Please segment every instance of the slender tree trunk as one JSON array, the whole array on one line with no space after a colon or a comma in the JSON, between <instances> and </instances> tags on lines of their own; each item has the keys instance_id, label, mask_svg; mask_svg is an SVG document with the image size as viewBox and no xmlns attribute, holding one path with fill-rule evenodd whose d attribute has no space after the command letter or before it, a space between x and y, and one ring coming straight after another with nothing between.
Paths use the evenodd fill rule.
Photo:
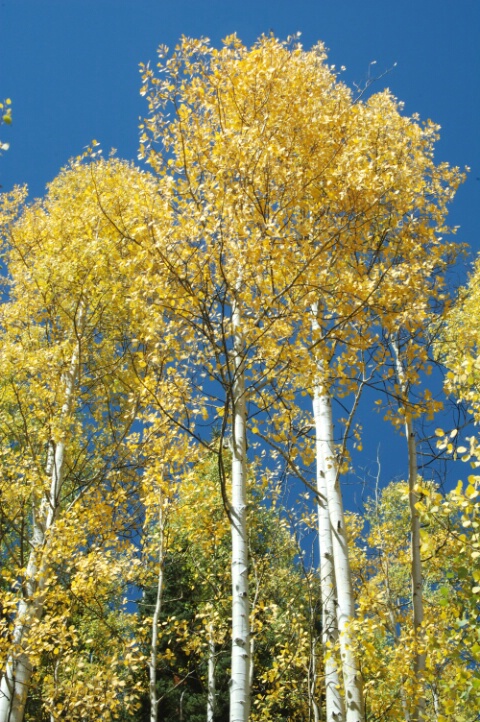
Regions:
<instances>
[{"instance_id":1,"label":"slender tree trunk","mask_svg":"<svg viewBox=\"0 0 480 722\"><path fill-rule=\"evenodd\" d=\"M48 533L52 530L58 514L64 474L65 437L55 445L52 441L49 447L47 463L47 470L50 480L49 492L43 496L39 509L33 511L33 528L31 542L31 549L23 584L23 597L19 603L12 633L12 649L6 661L5 669L0 685L0 722L22 722L33 670L28 651L28 635L31 628L42 616L44 604L44 596L48 574L48 552L49 544ZM71 412L74 393L79 371L80 340L74 350L69 369L64 376L65 396L60 418L65 421ZM81 325L83 315L80 308L79 319Z\"/></svg>"},{"instance_id":2,"label":"slender tree trunk","mask_svg":"<svg viewBox=\"0 0 480 722\"><path fill-rule=\"evenodd\" d=\"M418 480L417 454L415 436L411 419L407 418L405 426L409 452L409 500L411 520L411 544L412 586L413 619L416 649L415 654L415 664L414 669L420 690L416 703L415 711L412 720L416 722L422 722L425 712L424 677L426 662L426 658L422 628L424 616L423 601L423 583L422 566L420 550L421 543L420 538L420 517L416 508L419 498L415 488Z\"/></svg>"},{"instance_id":3,"label":"slender tree trunk","mask_svg":"<svg viewBox=\"0 0 480 722\"><path fill-rule=\"evenodd\" d=\"M421 544L420 535L420 518L416 505L419 500L416 488L418 481L418 467L416 441L412 418L408 408L408 401L409 389L402 362L398 345L395 341L391 340L395 361L397 379L399 384L404 404L405 424L405 433L408 450L408 465L409 501L411 525L411 568L413 619L415 650L414 670L419 690L415 704L412 722L422 722L425 717L424 675L426 662L422 629L424 615L423 602L423 579L420 549Z\"/></svg>"},{"instance_id":4,"label":"slender tree trunk","mask_svg":"<svg viewBox=\"0 0 480 722\"><path fill-rule=\"evenodd\" d=\"M387 599L388 615L390 622L390 630L396 646L398 647L400 643L400 636L397 630L397 624L392 606L394 602L391 592L389 578L389 571L387 566L386 575L386 585ZM405 677L402 677L401 685L399 691L405 722L411 722L411 719L408 707L408 700L404 685L405 681ZM400 604L397 601L397 606Z\"/></svg>"},{"instance_id":5,"label":"slender tree trunk","mask_svg":"<svg viewBox=\"0 0 480 722\"><path fill-rule=\"evenodd\" d=\"M404 716L405 722L411 722L411 719L408 707L408 701L404 685L405 679L403 677L399 692ZM398 646L400 642L399 636L396 629L396 622L394 614L390 604L390 595L388 598L388 614L390 621L391 629L395 644ZM387 595L391 594L390 593L388 587L387 588Z\"/></svg>"},{"instance_id":6,"label":"slender tree trunk","mask_svg":"<svg viewBox=\"0 0 480 722\"><path fill-rule=\"evenodd\" d=\"M316 699L317 669L317 653L316 651L317 639L313 636L310 647L310 660L308 674L309 705L309 719L312 719L313 714L313 722L320 722L320 717L319 706Z\"/></svg>"},{"instance_id":7,"label":"slender tree trunk","mask_svg":"<svg viewBox=\"0 0 480 722\"><path fill-rule=\"evenodd\" d=\"M208 625L208 661L207 684L207 722L213 722L214 718L215 710L216 680L215 675L215 647L214 628L213 621L210 621Z\"/></svg>"},{"instance_id":8,"label":"slender tree trunk","mask_svg":"<svg viewBox=\"0 0 480 722\"><path fill-rule=\"evenodd\" d=\"M322 469L326 485L337 596L337 620L341 661L345 694L346 722L364 722L364 709L362 681L357 656L354 649L354 641L351 635L351 624L355 617L353 589L349 561L342 498L335 455L331 401L328 391L324 386L318 385L316 389L316 398L317 452L322 460Z\"/></svg>"},{"instance_id":9,"label":"slender tree trunk","mask_svg":"<svg viewBox=\"0 0 480 722\"><path fill-rule=\"evenodd\" d=\"M394 640L395 646L399 648L400 642L400 635L397 628L397 623L394 611L394 608L400 606L400 601L394 599L391 589L390 580L390 568L388 558L382 543L380 547L381 555L386 561L385 567L382 563L383 572L385 576L386 597L387 601L388 616L390 623L390 631ZM405 681L406 677L402 675L401 685L399 691L405 722L411 722L408 704L408 700L405 688ZM378 518L378 485L380 474L379 468L375 497L376 512Z\"/></svg>"},{"instance_id":10,"label":"slender tree trunk","mask_svg":"<svg viewBox=\"0 0 480 722\"><path fill-rule=\"evenodd\" d=\"M230 693L230 722L248 722L250 710L250 689L249 680L250 658L250 634L248 586L248 543L246 509L246 415L244 341L241 329L241 319L238 305L235 301L232 312L234 381L233 379L232 458L231 524L232 546L232 647Z\"/></svg>"},{"instance_id":11,"label":"slender tree trunk","mask_svg":"<svg viewBox=\"0 0 480 722\"><path fill-rule=\"evenodd\" d=\"M338 642L337 609L337 597L333 557L332 538L328 505L325 467L326 463L323 455L325 450L321 435L323 431L322 410L322 394L320 385L314 388L313 409L316 430L317 482L318 500L317 504L320 556L320 573L322 616L322 641L324 661L326 708L326 722L345 722L345 711L339 678L335 648Z\"/></svg>"},{"instance_id":12,"label":"slender tree trunk","mask_svg":"<svg viewBox=\"0 0 480 722\"><path fill-rule=\"evenodd\" d=\"M163 496L160 492L160 506L158 522L158 563L157 590L154 611L152 621L151 646L149 664L149 686L150 708L150 722L157 722L158 718L158 712L159 700L157 696L157 664L158 642L158 629L162 604L164 573L164 515Z\"/></svg>"}]
</instances>

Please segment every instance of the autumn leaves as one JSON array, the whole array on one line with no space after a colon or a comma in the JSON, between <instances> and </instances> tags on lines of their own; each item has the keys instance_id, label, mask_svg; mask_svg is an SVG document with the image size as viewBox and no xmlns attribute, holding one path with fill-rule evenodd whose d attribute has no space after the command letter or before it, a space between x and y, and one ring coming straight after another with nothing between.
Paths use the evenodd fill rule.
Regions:
<instances>
[{"instance_id":1,"label":"autumn leaves","mask_svg":"<svg viewBox=\"0 0 480 722\"><path fill-rule=\"evenodd\" d=\"M300 46L263 37L249 50L233 35L217 51L206 42L184 39L170 56L162 53L158 71L143 67L143 90L150 112L142 126L141 154L150 164L153 175L116 160L76 161L51 184L46 199L25 210L17 224L5 217L6 256L12 285L2 312L2 365L8 372L2 385L4 463L15 491L9 503L7 563L27 595L7 588L13 631L5 645L7 668L2 679L1 720L21 721L33 667L31 620L41 618L49 604L42 579L52 573L51 550L68 527L70 553L85 548L85 529L75 521L101 511L106 523L97 555L122 548L122 558L133 559L140 542L149 565L157 561L157 618L161 607L165 505L175 497L176 483L196 461L203 446L218 456L223 501L230 521L232 592L230 722L246 722L250 716L255 651L252 644L247 480L249 473L248 438L272 445L290 474L317 461L320 539L331 558L321 569L324 610L328 718L357 722L365 718L358 650L351 638L355 608L339 480L347 449L339 457L333 441L332 396L356 394L369 373L393 384L387 339L393 336L403 349L407 336L420 348L432 304L443 302L445 269L457 253L445 226L446 207L462 178L458 170L432 162L437 128L401 115L399 103L387 92L356 100L327 64L322 45L306 53ZM116 537L134 507L146 536L141 542ZM153 623L150 656L151 720L157 720L155 683L157 624ZM299 397L306 391L315 400L315 437L297 431L313 424ZM405 385L416 380L420 367L405 363ZM225 448L231 455L231 475L225 475ZM117 713L113 698L105 715ZM52 715L62 713L50 700ZM111 679L126 679L115 669Z\"/></svg>"}]
</instances>

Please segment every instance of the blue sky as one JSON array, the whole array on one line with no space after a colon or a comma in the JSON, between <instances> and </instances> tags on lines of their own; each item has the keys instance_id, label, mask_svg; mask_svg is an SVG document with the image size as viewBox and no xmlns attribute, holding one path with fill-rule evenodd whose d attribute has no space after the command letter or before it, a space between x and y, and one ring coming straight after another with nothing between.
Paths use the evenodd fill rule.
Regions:
<instances>
[{"instance_id":1,"label":"blue sky","mask_svg":"<svg viewBox=\"0 0 480 722\"><path fill-rule=\"evenodd\" d=\"M332 64L348 67L344 76L349 84L363 84L369 75L379 74L398 64L372 88L389 87L405 104L405 113L418 112L422 118L430 118L442 126L442 138L438 147L438 159L472 167L472 172L452 211L455 223L462 223L462 237L479 249L474 218L480 191L480 145L478 129L480 112L480 2L476 0L404 0L400 2L359 0L295 0L244 0L240 3L223 0L178 0L174 3L157 0L0 0L0 97L12 97L15 123L1 134L12 146L0 163L1 182L6 189L14 183L27 182L35 196L42 194L45 184L71 156L77 155L94 137L107 149L115 147L121 157L136 158L138 143L138 118L147 110L139 92L138 63L155 59L158 44L173 46L182 34L193 36L207 35L215 43L234 31L249 45L262 33L272 31L281 38L299 31L307 49L319 39L327 43Z\"/></svg>"},{"instance_id":2,"label":"blue sky","mask_svg":"<svg viewBox=\"0 0 480 722\"><path fill-rule=\"evenodd\" d=\"M233 31L247 44L253 43L260 33L272 32L282 39L299 31L306 49L321 39L329 49L330 63L348 68L342 76L349 85L364 85L368 78L390 71L371 87L373 91L388 87L405 105L405 114L419 113L423 119L430 118L443 126L436 159L472 169L451 210L451 223L462 227L457 238L472 245L473 257L480 249L477 215L480 204L480 159L479 123L480 113L480 0L372 0L315 0L244 0L240 2L224 0L178 0L174 3L157 0L0 0L0 99L11 97L13 105L13 125L1 128L1 140L10 143L10 150L0 158L0 181L5 191L17 183L27 183L33 196L43 195L45 185L72 156L78 155L93 138L100 141L106 153L114 146L122 158L137 159L139 118L146 113L146 103L139 95L140 79L138 68L139 62L155 61L158 44L173 46L181 35L208 36L214 44ZM400 473L405 460L400 452L389 474ZM459 279L465 278L465 269L459 269Z\"/></svg>"}]
</instances>

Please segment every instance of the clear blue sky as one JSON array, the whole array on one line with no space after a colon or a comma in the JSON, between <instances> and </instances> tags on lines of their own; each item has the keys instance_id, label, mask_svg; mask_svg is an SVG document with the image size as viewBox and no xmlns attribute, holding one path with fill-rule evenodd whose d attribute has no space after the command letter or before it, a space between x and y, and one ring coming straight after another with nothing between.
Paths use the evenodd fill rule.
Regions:
<instances>
[{"instance_id":1,"label":"clear blue sky","mask_svg":"<svg viewBox=\"0 0 480 722\"><path fill-rule=\"evenodd\" d=\"M1 128L1 140L10 143L10 150L0 158L0 182L5 190L17 183L27 183L35 197L43 194L45 185L71 157L79 154L92 139L100 140L105 153L115 146L121 158L137 158L139 117L146 113L146 104L139 94L139 62L155 61L158 44L173 46L181 35L208 36L215 44L234 31L247 44L253 43L259 34L272 31L281 39L299 31L306 49L321 39L328 46L331 64L348 67L343 76L347 83L363 85L369 77L393 69L372 87L373 91L388 87L405 103L405 113L432 119L443 127L436 159L472 169L453 206L450 221L461 226L458 239L470 243L475 255L480 249L477 219L480 203L480 41L480 0L294 0L232 0L181 0L166 2L162 0L0 0L0 99L11 97L13 104L13 125ZM401 455L390 473L400 473L403 462Z\"/></svg>"}]
</instances>

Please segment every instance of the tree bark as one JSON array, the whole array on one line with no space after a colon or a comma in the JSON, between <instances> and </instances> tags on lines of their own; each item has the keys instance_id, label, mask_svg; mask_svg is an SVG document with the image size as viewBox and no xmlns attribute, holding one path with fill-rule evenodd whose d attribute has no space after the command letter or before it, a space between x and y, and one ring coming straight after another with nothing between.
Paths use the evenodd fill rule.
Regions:
<instances>
[{"instance_id":1,"label":"tree bark","mask_svg":"<svg viewBox=\"0 0 480 722\"><path fill-rule=\"evenodd\" d=\"M214 722L215 706L216 685L215 672L215 649L214 626L213 621L209 621L207 632L208 634L208 660L207 683L207 722Z\"/></svg>"},{"instance_id":2,"label":"tree bark","mask_svg":"<svg viewBox=\"0 0 480 722\"><path fill-rule=\"evenodd\" d=\"M345 722L345 711L338 671L335 648L338 642L337 609L337 596L333 558L332 538L328 505L324 453L324 445L322 441L323 429L321 387L316 385L314 391L313 410L316 432L317 489L318 493L317 507L320 555L320 574L322 617L322 641L324 661L326 708L326 722Z\"/></svg>"},{"instance_id":3,"label":"tree bark","mask_svg":"<svg viewBox=\"0 0 480 722\"><path fill-rule=\"evenodd\" d=\"M233 370L234 374L232 393L232 415L232 483L230 513L231 517L232 557L231 563L232 577L232 646L230 692L230 722L248 722L250 710L250 689L249 680L250 658L250 634L248 586L248 541L246 511L246 417L244 341L241 329L241 317L237 302L234 302L232 312L233 344Z\"/></svg>"}]
</instances>

